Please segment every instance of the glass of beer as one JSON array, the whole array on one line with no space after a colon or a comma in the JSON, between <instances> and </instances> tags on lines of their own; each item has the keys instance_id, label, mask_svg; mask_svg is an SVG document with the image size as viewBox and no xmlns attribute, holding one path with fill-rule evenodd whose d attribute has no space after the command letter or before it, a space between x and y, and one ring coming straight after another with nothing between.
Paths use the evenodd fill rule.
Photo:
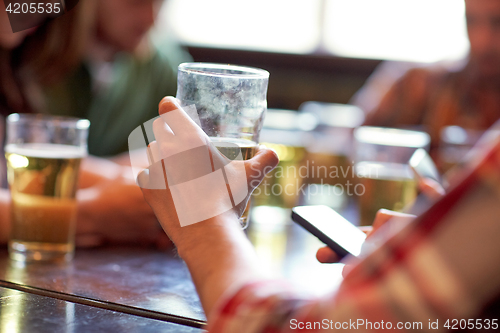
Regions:
<instances>
[{"instance_id":1,"label":"glass of beer","mask_svg":"<svg viewBox=\"0 0 500 333\"><path fill-rule=\"evenodd\" d=\"M482 130L464 128L457 126L445 126L440 132L440 142L438 148L438 165L441 172L446 173L456 166L459 166L463 163L466 156L484 133Z\"/></svg>"},{"instance_id":2,"label":"glass of beer","mask_svg":"<svg viewBox=\"0 0 500 333\"><path fill-rule=\"evenodd\" d=\"M317 119L311 114L289 110L277 109L268 109L260 137L262 142L266 147L274 149L279 158L279 163L277 167L266 175L260 185L254 192L252 198L252 204L255 208L252 212L262 206L269 207L273 207L277 210L288 210L298 205L303 191L303 182L307 177L308 173L307 166L302 165L306 154L306 145L310 138L310 133L317 125ZM290 212L285 213L287 219L289 219ZM256 220L252 216L252 221Z\"/></svg>"},{"instance_id":3,"label":"glass of beer","mask_svg":"<svg viewBox=\"0 0 500 333\"><path fill-rule=\"evenodd\" d=\"M214 144L227 158L233 159L241 155L245 160L253 157L258 146L260 132L267 108L267 90L269 73L261 69L240 66L208 63L182 63L178 69L178 77L177 98L190 116L198 123ZM249 208L248 205L240 219L242 227L247 228Z\"/></svg>"},{"instance_id":4,"label":"glass of beer","mask_svg":"<svg viewBox=\"0 0 500 333\"><path fill-rule=\"evenodd\" d=\"M378 210L383 208L391 210L400 211L413 202L417 194L417 183L410 168L408 163L414 151L420 148L429 149L430 136L423 132L397 129L362 126L354 130L355 157L354 155L355 168L354 168L357 181L353 191L358 200L359 210L359 225L371 225Z\"/></svg>"},{"instance_id":5,"label":"glass of beer","mask_svg":"<svg viewBox=\"0 0 500 333\"><path fill-rule=\"evenodd\" d=\"M299 109L303 112L308 112L316 116L319 121L318 125L315 129L307 146L306 162L309 169L307 182L308 187L303 204L310 205L316 205L320 204L329 206L334 209L340 211L347 206L352 193L351 189L353 185L353 167L350 155L353 144L353 131L364 122L364 112L354 105L309 101L302 104Z\"/></svg>"},{"instance_id":6,"label":"glass of beer","mask_svg":"<svg viewBox=\"0 0 500 333\"><path fill-rule=\"evenodd\" d=\"M8 246L11 259L22 261L39 261L62 262L71 260L73 256L76 213L76 194L80 162L87 154L87 136L90 122L85 119L59 117L37 114L10 114L7 119L7 139L5 149L7 163L9 187L11 192L11 232Z\"/></svg>"}]
</instances>

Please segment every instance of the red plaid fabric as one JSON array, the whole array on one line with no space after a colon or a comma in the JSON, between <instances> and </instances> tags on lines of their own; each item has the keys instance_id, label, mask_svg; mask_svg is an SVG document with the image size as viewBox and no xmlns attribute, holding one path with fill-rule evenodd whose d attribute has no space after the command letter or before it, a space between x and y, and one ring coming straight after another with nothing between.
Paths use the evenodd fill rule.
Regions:
<instances>
[{"instance_id":1,"label":"red plaid fabric","mask_svg":"<svg viewBox=\"0 0 500 333\"><path fill-rule=\"evenodd\" d=\"M490 137L471 159L471 164L462 181L427 211L361 260L347 275L337 292L319 299L304 299L290 287L280 281L264 281L247 285L225 297L209 320L209 331L214 332L312 332L337 329L345 331L372 331L408 329L419 331L447 331L446 323L451 324L455 321L481 318L487 307L500 296L500 132L490 131ZM499 320L498 306L493 314ZM490 332L495 328L490 318Z\"/></svg>"}]
</instances>

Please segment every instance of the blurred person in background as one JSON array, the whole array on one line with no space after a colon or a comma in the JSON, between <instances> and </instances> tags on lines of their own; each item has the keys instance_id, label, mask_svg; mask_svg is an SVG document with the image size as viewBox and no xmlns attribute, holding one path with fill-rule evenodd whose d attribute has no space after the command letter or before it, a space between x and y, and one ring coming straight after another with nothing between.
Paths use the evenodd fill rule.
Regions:
<instances>
[{"instance_id":1,"label":"blurred person in background","mask_svg":"<svg viewBox=\"0 0 500 333\"><path fill-rule=\"evenodd\" d=\"M44 102L42 90L42 85L59 80L80 62L88 29L91 24L90 8L91 2L87 2L70 11L57 19L51 20L40 16L39 20L47 20L37 27L13 33L6 10L4 2L0 2L0 9L0 142L0 242L4 243L7 239L10 216L10 197L6 187L6 165L3 147L5 136L5 118L12 113L38 113L44 111Z\"/></svg>"},{"instance_id":2,"label":"blurred person in background","mask_svg":"<svg viewBox=\"0 0 500 333\"><path fill-rule=\"evenodd\" d=\"M0 24L1 28L0 45L1 86L0 107L2 118L13 112L35 112L91 119L89 138L89 150L92 155L112 155L127 150L127 137L134 128L155 116L158 101L167 93L174 94L176 87L175 65L185 59L180 51L174 51L174 61L170 61L149 42L148 33L152 25L161 1L145 0L80 0L76 8L56 19L45 22L35 29L12 33L3 4L0 10ZM129 167L122 166L107 159L89 157L83 161L78 199L77 245L89 246L110 243L129 243L168 246L169 242L162 232L154 215L136 185ZM10 198L6 190L0 190L0 241L5 242L8 236L9 206ZM0 171L6 167L4 159Z\"/></svg>"},{"instance_id":3,"label":"blurred person in background","mask_svg":"<svg viewBox=\"0 0 500 333\"><path fill-rule=\"evenodd\" d=\"M107 170L98 175L82 178L82 187L89 188L79 193L80 203L79 215L82 220L93 220L106 221L106 227L95 228L97 222L84 224L89 230L81 230L80 237L90 244L115 243L140 243L166 247L169 243L150 208L145 202L132 176L128 151L128 135L136 128L157 115L157 103L166 95L175 95L177 87L177 65L192 58L167 34L162 34L161 39L153 41L150 33L164 0L96 0L94 21L80 66L63 80L57 84L46 87L47 110L52 114L78 117L89 119L91 123L89 131L89 151L91 155L112 158L106 160L94 158L86 160L88 170Z\"/></svg>"},{"instance_id":4,"label":"blurred person in background","mask_svg":"<svg viewBox=\"0 0 500 333\"><path fill-rule=\"evenodd\" d=\"M149 33L154 24L159 11L164 2L163 0L101 0L97 2L95 21L90 40L86 47L83 61L76 71L67 76L63 81L46 89L48 110L53 114L72 116L89 119L91 123L89 134L89 153L96 156L111 156L128 151L128 135L138 126L156 116L158 103L165 95L175 95L177 87L177 65L192 58L167 34L163 34L160 41L153 41Z\"/></svg>"},{"instance_id":5,"label":"blurred person in background","mask_svg":"<svg viewBox=\"0 0 500 333\"><path fill-rule=\"evenodd\" d=\"M465 0L468 35L470 42L470 53L468 59L461 64L450 66L442 64L411 69L396 82L388 91L383 89L383 84L399 71L402 65L385 63L375 72L364 87L354 96L352 103L360 106L367 112L366 125L372 126L421 128L431 135L431 152L434 156L440 140L440 132L446 126L454 125L473 130L486 130L500 118L500 0Z\"/></svg>"}]
</instances>

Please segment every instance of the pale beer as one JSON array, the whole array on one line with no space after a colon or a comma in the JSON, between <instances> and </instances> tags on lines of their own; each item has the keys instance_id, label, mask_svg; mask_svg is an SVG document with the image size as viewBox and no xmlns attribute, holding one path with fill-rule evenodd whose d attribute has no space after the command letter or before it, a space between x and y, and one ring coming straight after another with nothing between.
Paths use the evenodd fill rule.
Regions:
<instances>
[{"instance_id":1,"label":"pale beer","mask_svg":"<svg viewBox=\"0 0 500 333\"><path fill-rule=\"evenodd\" d=\"M253 201L256 206L274 206L284 208L291 208L297 205L299 201L300 188L303 180L299 173L306 151L304 147L292 146L281 144L264 142L264 145L275 150L279 158L279 163L277 167L265 176L262 182L253 194ZM307 174L307 167L304 167L305 171L304 174Z\"/></svg>"},{"instance_id":2,"label":"pale beer","mask_svg":"<svg viewBox=\"0 0 500 333\"><path fill-rule=\"evenodd\" d=\"M258 144L253 141L242 139L229 138L219 137L210 137L210 140L219 151L230 160L234 160L238 158L241 153L241 160L247 160L252 158L255 154L257 150ZM244 228L248 224L250 205L250 201L246 207L243 214L240 218L240 222Z\"/></svg>"},{"instance_id":3,"label":"pale beer","mask_svg":"<svg viewBox=\"0 0 500 333\"><path fill-rule=\"evenodd\" d=\"M415 200L417 192L417 184L408 165L395 163L367 162L361 162L356 164L355 171L358 178L358 184L362 184L362 189L357 189L360 193L358 199L360 218L360 225L372 225L375 217L378 210L382 208L397 211L401 211Z\"/></svg>"},{"instance_id":4,"label":"pale beer","mask_svg":"<svg viewBox=\"0 0 500 333\"><path fill-rule=\"evenodd\" d=\"M74 249L74 231L76 219L76 194L78 178L78 172L81 160L86 154L86 150L80 147L66 145L29 143L30 144L9 144L5 147L8 170L8 177L12 200L12 223L9 247L13 258L19 255L19 260L41 260L57 258L64 260L71 259Z\"/></svg>"}]
</instances>

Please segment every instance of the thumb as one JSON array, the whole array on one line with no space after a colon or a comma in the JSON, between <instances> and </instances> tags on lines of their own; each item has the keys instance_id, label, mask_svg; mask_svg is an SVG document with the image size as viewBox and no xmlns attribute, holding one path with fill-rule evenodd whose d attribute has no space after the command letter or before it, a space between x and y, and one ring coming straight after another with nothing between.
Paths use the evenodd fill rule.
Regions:
<instances>
[{"instance_id":1,"label":"thumb","mask_svg":"<svg viewBox=\"0 0 500 333\"><path fill-rule=\"evenodd\" d=\"M322 263L335 263L339 262L339 258L337 254L332 250L328 247L326 246L321 248L317 250L316 256L317 260Z\"/></svg>"},{"instance_id":2,"label":"thumb","mask_svg":"<svg viewBox=\"0 0 500 333\"><path fill-rule=\"evenodd\" d=\"M246 171L248 176L253 180L258 180L260 183L266 174L273 170L279 163L279 159L276 152L273 150L261 145L258 149L255 156L252 159L245 161Z\"/></svg>"}]
</instances>

